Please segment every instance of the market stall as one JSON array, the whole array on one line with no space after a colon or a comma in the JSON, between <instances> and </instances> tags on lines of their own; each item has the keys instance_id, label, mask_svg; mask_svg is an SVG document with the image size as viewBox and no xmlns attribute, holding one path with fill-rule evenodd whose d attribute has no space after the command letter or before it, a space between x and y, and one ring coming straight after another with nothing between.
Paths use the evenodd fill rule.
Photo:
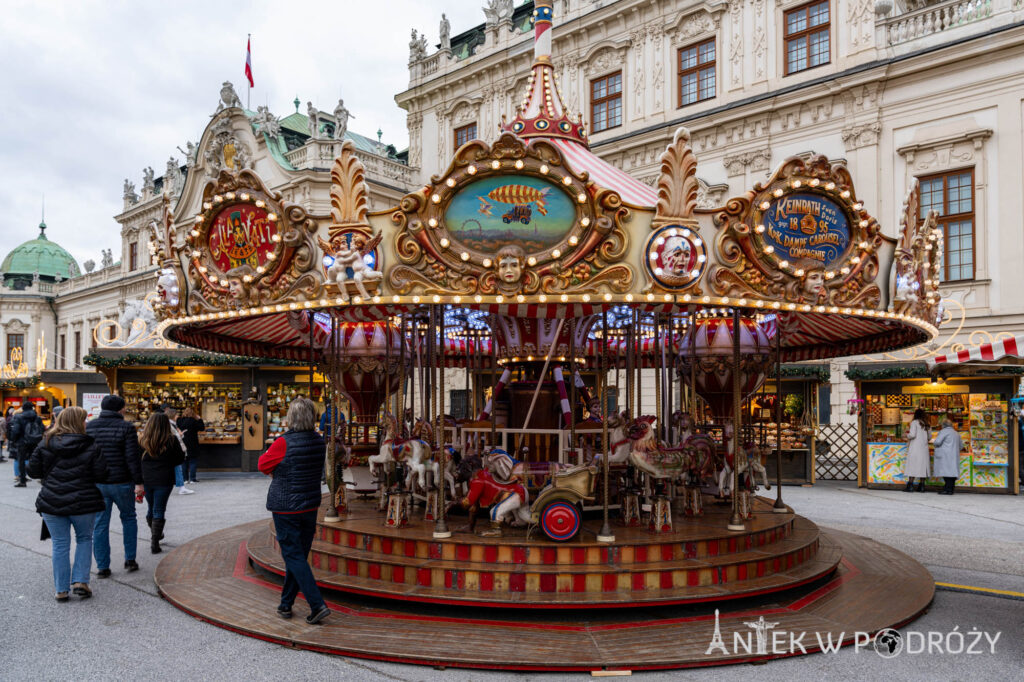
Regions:
<instances>
[{"instance_id":1,"label":"market stall","mask_svg":"<svg viewBox=\"0 0 1024 682\"><path fill-rule=\"evenodd\" d=\"M872 488L902 488L906 482L903 472L908 449L906 435L915 410L924 409L933 440L944 418L949 418L964 442L960 457L960 473L956 485L957 492L988 492L1019 493L1017 469L1018 438L1012 424L1010 401L1017 389L1018 379L1014 376L951 376L944 378L931 378L923 366L909 367L869 369L850 368L851 378L866 377L856 382L863 408L860 415L861 439L860 485ZM941 478L928 478L927 485L937 489L943 482ZM872 379L888 375L911 375L906 377Z\"/></svg>"}]
</instances>

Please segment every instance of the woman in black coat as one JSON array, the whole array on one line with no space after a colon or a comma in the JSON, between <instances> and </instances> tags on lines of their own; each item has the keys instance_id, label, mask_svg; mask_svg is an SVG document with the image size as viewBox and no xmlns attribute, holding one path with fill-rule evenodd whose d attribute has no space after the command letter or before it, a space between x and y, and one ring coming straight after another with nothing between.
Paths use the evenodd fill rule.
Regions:
<instances>
[{"instance_id":1,"label":"woman in black coat","mask_svg":"<svg viewBox=\"0 0 1024 682\"><path fill-rule=\"evenodd\" d=\"M184 461L185 454L177 437L173 434L168 416L163 412L155 412L150 416L139 439L143 452L141 464L143 483L148 507L146 519L151 529L151 553L156 554L162 551L159 542L163 537L165 522L165 510L175 482L175 468Z\"/></svg>"},{"instance_id":2,"label":"woman in black coat","mask_svg":"<svg viewBox=\"0 0 1024 682\"><path fill-rule=\"evenodd\" d=\"M52 562L56 601L68 602L69 587L81 598L90 598L89 578L92 564L92 546L95 515L105 509L104 499L96 484L104 482L108 474L106 463L93 438L85 433L86 411L79 407L70 407L60 412L27 463L28 475L41 480L42 488L36 500L36 509L42 516L53 541ZM70 561L71 527L75 529L76 545L74 565Z\"/></svg>"},{"instance_id":3,"label":"woman in black coat","mask_svg":"<svg viewBox=\"0 0 1024 682\"><path fill-rule=\"evenodd\" d=\"M183 469L185 483L196 483L198 460L200 454L199 433L205 430L206 426L203 420L199 418L193 408L189 407L184 410L183 415L176 420L176 425L182 434L186 450L186 460Z\"/></svg>"}]
</instances>

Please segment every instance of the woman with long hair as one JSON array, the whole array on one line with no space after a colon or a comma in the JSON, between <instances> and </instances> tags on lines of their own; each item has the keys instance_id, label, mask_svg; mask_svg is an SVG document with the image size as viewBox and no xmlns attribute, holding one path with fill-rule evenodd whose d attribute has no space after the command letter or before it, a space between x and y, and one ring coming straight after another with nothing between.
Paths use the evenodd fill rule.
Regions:
<instances>
[{"instance_id":1,"label":"woman with long hair","mask_svg":"<svg viewBox=\"0 0 1024 682\"><path fill-rule=\"evenodd\" d=\"M96 484L104 482L108 476L107 465L93 438L86 434L85 425L87 414L83 408L71 406L58 414L27 462L28 475L41 480L42 488L37 497L36 509L42 516L53 542L52 562L56 601L65 603L69 598L69 589L82 598L92 597L89 580L92 563L92 546L95 515L106 508L104 499ZM71 527L75 530L76 547L73 567L70 558Z\"/></svg>"},{"instance_id":2,"label":"woman with long hair","mask_svg":"<svg viewBox=\"0 0 1024 682\"><path fill-rule=\"evenodd\" d=\"M904 474L908 480L904 492L924 492L925 480L929 475L929 428L926 418L926 412L921 408L916 408L907 434L908 446L908 452L905 464ZM914 478L918 479L916 489L914 485Z\"/></svg>"},{"instance_id":3,"label":"woman with long hair","mask_svg":"<svg viewBox=\"0 0 1024 682\"><path fill-rule=\"evenodd\" d=\"M184 461L184 453L180 441L172 431L170 420L166 414L158 411L150 416L139 439L140 445L143 452L141 466L145 497L148 506L146 518L151 531L151 553L156 554L162 551L159 542L164 538L165 516L166 507L175 483L175 468Z\"/></svg>"}]
</instances>

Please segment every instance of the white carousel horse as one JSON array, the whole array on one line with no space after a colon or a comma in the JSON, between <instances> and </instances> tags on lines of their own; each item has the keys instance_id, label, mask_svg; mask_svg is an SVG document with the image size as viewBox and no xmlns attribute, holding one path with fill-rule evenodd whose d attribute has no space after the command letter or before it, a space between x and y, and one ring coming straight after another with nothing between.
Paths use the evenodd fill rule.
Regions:
<instances>
[{"instance_id":1,"label":"white carousel horse","mask_svg":"<svg viewBox=\"0 0 1024 682\"><path fill-rule=\"evenodd\" d=\"M608 460L610 465L623 463L627 461L631 448L631 439L627 433L628 421L624 413L611 415L608 420L609 436L611 454ZM591 464L600 465L604 453L595 453L592 460Z\"/></svg>"},{"instance_id":2,"label":"white carousel horse","mask_svg":"<svg viewBox=\"0 0 1024 682\"><path fill-rule=\"evenodd\" d=\"M770 490L771 486L768 481L766 469L761 462L761 452L759 446L749 441L742 448L741 455L738 459L731 456L726 458L723 467L718 474L717 483L720 496L728 495L731 491L733 470L732 461L737 459L736 463L737 472L743 486L743 476L749 476L750 489L756 489L756 475L760 474L765 490Z\"/></svg>"},{"instance_id":3,"label":"white carousel horse","mask_svg":"<svg viewBox=\"0 0 1024 682\"><path fill-rule=\"evenodd\" d=\"M682 410L675 410L671 417L671 422L676 443L681 445L687 441L693 434L693 422L690 414Z\"/></svg>"},{"instance_id":4,"label":"white carousel horse","mask_svg":"<svg viewBox=\"0 0 1024 682\"><path fill-rule=\"evenodd\" d=\"M653 427L654 417L648 416L641 416L635 423L638 433L629 452L629 459L636 467L640 471L657 480L674 481L681 477L688 467L686 450L682 448L667 449L657 439Z\"/></svg>"},{"instance_id":5,"label":"white carousel horse","mask_svg":"<svg viewBox=\"0 0 1024 682\"><path fill-rule=\"evenodd\" d=\"M416 475L421 489L426 490L426 473L428 469L433 473L433 482L439 481L439 464L432 459L432 450L429 444L432 440L432 433L427 422L419 419L413 429L412 438L405 440L397 440L398 426L394 416L387 412L384 416L381 426L385 435L379 453L368 458L371 472L376 473L377 465L384 465L391 461L408 463L410 469L407 483L411 483L413 475Z\"/></svg>"}]
</instances>

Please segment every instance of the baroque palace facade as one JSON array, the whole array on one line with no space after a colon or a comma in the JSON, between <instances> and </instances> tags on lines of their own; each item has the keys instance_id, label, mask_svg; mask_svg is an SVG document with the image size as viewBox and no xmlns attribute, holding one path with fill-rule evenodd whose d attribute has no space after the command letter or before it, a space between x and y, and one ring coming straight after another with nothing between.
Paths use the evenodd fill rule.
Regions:
<instances>
[{"instance_id":1,"label":"baroque palace facade","mask_svg":"<svg viewBox=\"0 0 1024 682\"><path fill-rule=\"evenodd\" d=\"M945 232L945 258L942 289L948 322L935 343L893 355L854 358L832 364L831 420L842 422L855 386L843 376L849 364L882 367L896 361L922 361L930 355L1024 331L1024 311L1017 293L1024 288L1022 165L1024 154L1024 4L1019 0L748 0L694 2L690 0L555 1L554 66L564 102L587 122L592 151L635 177L653 185L659 173L658 160L679 125L689 128L700 165L700 204L709 208L761 181L787 156L819 154L847 163L862 198L890 236L896 236L905 190L916 177L922 184L924 212L934 207ZM408 113L410 165L420 166L420 182L439 169L428 160L448 158L455 147L469 139L495 140L502 120L511 120L526 91L531 59L531 2L517 7L499 0L485 7L485 23L448 38L442 22L440 48L430 54L414 41L410 46L410 87L395 98Z\"/></svg>"}]
</instances>

